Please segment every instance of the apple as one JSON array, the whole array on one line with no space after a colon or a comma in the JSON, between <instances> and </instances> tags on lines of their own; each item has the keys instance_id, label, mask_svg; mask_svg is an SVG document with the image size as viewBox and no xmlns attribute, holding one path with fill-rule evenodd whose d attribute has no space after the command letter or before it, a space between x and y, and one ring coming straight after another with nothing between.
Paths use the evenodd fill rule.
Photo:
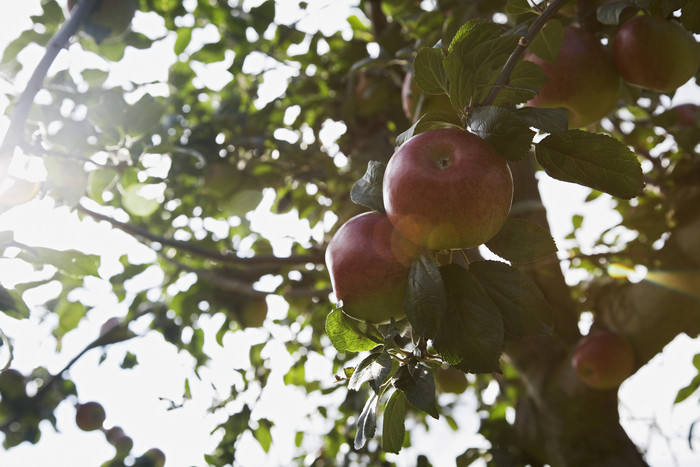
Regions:
<instances>
[{"instance_id":1,"label":"apple","mask_svg":"<svg viewBox=\"0 0 700 467\"><path fill-rule=\"evenodd\" d=\"M614 62L620 74L628 83L643 88L661 92L672 92L693 77L700 66L700 49L692 34L676 21L663 18L659 16L644 15L634 17L624 23L618 30L614 38L613 47Z\"/></svg>"},{"instance_id":2,"label":"apple","mask_svg":"<svg viewBox=\"0 0 700 467\"><path fill-rule=\"evenodd\" d=\"M635 372L635 353L629 341L619 334L608 331L598 331L582 338L577 344L573 352L572 365L579 378L588 386L595 389L615 389L625 380Z\"/></svg>"},{"instance_id":3,"label":"apple","mask_svg":"<svg viewBox=\"0 0 700 467\"><path fill-rule=\"evenodd\" d=\"M0 398L17 399L26 397L25 378L22 373L14 369L8 369L4 370L0 370Z\"/></svg>"},{"instance_id":4,"label":"apple","mask_svg":"<svg viewBox=\"0 0 700 467\"><path fill-rule=\"evenodd\" d=\"M436 384L438 389L439 390L444 393L449 393L460 394L465 391L469 384L465 373L451 366L447 367L442 367L436 370L435 375Z\"/></svg>"},{"instance_id":5,"label":"apple","mask_svg":"<svg viewBox=\"0 0 700 467\"><path fill-rule=\"evenodd\" d=\"M258 297L245 301L240 309L239 318L240 325L244 328L253 327L257 328L262 326L267 316L268 308L266 300L264 296Z\"/></svg>"},{"instance_id":6,"label":"apple","mask_svg":"<svg viewBox=\"0 0 700 467\"><path fill-rule=\"evenodd\" d=\"M133 447L133 442L132 438L125 434L125 433L121 427L116 426L109 429L105 432L105 436L108 442L115 447L117 457L123 458L128 455Z\"/></svg>"},{"instance_id":7,"label":"apple","mask_svg":"<svg viewBox=\"0 0 700 467\"><path fill-rule=\"evenodd\" d=\"M388 162L383 179L383 200L388 218L399 233L411 241L431 250L441 250L471 248L482 244L492 238L502 227L509 213L513 194L513 183L510 170L504 158L487 142L466 130L452 128L426 131L411 138L396 151Z\"/></svg>"},{"instance_id":8,"label":"apple","mask_svg":"<svg viewBox=\"0 0 700 467\"><path fill-rule=\"evenodd\" d=\"M85 31L92 36L99 42L111 36L116 36L120 35L126 31L130 25L136 11L137 5L135 0L97 0L93 10L83 24ZM68 0L68 7L71 11L80 0Z\"/></svg>"},{"instance_id":9,"label":"apple","mask_svg":"<svg viewBox=\"0 0 700 467\"><path fill-rule=\"evenodd\" d=\"M83 404L79 404L76 409L76 424L82 431L92 431L101 429L106 417L105 411L101 404L97 402L88 402Z\"/></svg>"},{"instance_id":10,"label":"apple","mask_svg":"<svg viewBox=\"0 0 700 467\"><path fill-rule=\"evenodd\" d=\"M670 110L676 119L676 123L679 127L688 128L699 128L698 119L700 114L698 105L690 103L682 104L672 107Z\"/></svg>"},{"instance_id":11,"label":"apple","mask_svg":"<svg viewBox=\"0 0 700 467\"><path fill-rule=\"evenodd\" d=\"M141 458L145 460L150 461L150 465L154 467L162 467L165 465L166 457L162 450L155 448L151 448L145 452Z\"/></svg>"},{"instance_id":12,"label":"apple","mask_svg":"<svg viewBox=\"0 0 700 467\"><path fill-rule=\"evenodd\" d=\"M342 308L345 313L355 318L375 323L388 322L391 318L400 319L405 317L403 303L411 261L419 254L420 248L398 234L387 217L379 212L368 212L353 217L340 227L330 241L326 250L325 260L337 301L342 301Z\"/></svg>"},{"instance_id":13,"label":"apple","mask_svg":"<svg viewBox=\"0 0 700 467\"><path fill-rule=\"evenodd\" d=\"M526 103L531 106L546 108L562 108L567 111L570 128L579 128L597 122L615 108L618 101L620 78L609 52L594 35L578 28L566 27L564 40L558 53L556 64L550 63L528 51L523 58L541 66L548 80L542 86L537 96Z\"/></svg>"}]
</instances>

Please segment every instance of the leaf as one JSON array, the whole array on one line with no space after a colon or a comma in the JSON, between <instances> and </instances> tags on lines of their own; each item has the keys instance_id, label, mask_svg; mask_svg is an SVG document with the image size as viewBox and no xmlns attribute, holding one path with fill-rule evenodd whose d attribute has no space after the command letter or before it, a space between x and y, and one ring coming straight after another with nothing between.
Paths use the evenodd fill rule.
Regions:
<instances>
[{"instance_id":1,"label":"leaf","mask_svg":"<svg viewBox=\"0 0 700 467\"><path fill-rule=\"evenodd\" d=\"M253 433L256 440L258 441L264 452L269 453L272 441L271 430L272 424L273 423L266 419L259 419L258 422L258 426Z\"/></svg>"},{"instance_id":2,"label":"leaf","mask_svg":"<svg viewBox=\"0 0 700 467\"><path fill-rule=\"evenodd\" d=\"M608 2L598 7L596 11L597 20L603 24L608 25L615 25L619 24L621 15L626 8L638 8L632 0L624 0L622 1L618 1Z\"/></svg>"},{"instance_id":3,"label":"leaf","mask_svg":"<svg viewBox=\"0 0 700 467\"><path fill-rule=\"evenodd\" d=\"M627 146L608 135L591 133L580 130L568 130L570 131L550 135L536 145L536 158L547 174L556 179L576 183L626 199L637 196L645 186L640 162Z\"/></svg>"},{"instance_id":4,"label":"leaf","mask_svg":"<svg viewBox=\"0 0 700 467\"><path fill-rule=\"evenodd\" d=\"M424 252L412 262L410 270L404 306L408 320L415 331L423 337L432 338L437 331L440 323L447 310L447 302L445 289L438 265L430 253Z\"/></svg>"},{"instance_id":5,"label":"leaf","mask_svg":"<svg viewBox=\"0 0 700 467\"><path fill-rule=\"evenodd\" d=\"M386 213L383 202L382 185L384 172L386 168L386 164L375 161L370 161L366 171L362 178L360 179L352 186L350 194L351 200L355 203L383 213Z\"/></svg>"},{"instance_id":6,"label":"leaf","mask_svg":"<svg viewBox=\"0 0 700 467\"><path fill-rule=\"evenodd\" d=\"M677 404L684 401L700 388L700 375L694 377L688 385L684 387L679 390L673 404Z\"/></svg>"},{"instance_id":7,"label":"leaf","mask_svg":"<svg viewBox=\"0 0 700 467\"><path fill-rule=\"evenodd\" d=\"M145 191L150 185L136 183L138 184L133 184L124 189L122 196L122 202L124 209L132 215L136 216L145 217L149 216L155 212L160 207L160 203L155 199L146 196Z\"/></svg>"},{"instance_id":8,"label":"leaf","mask_svg":"<svg viewBox=\"0 0 700 467\"><path fill-rule=\"evenodd\" d=\"M533 13L534 11L530 3L526 0L509 0L505 7L505 11L508 15L515 16L528 13Z\"/></svg>"},{"instance_id":9,"label":"leaf","mask_svg":"<svg viewBox=\"0 0 700 467\"><path fill-rule=\"evenodd\" d=\"M339 309L335 309L326 317L325 329L334 347L340 352L356 352L370 350L378 345L378 343L366 336L360 328L365 324L360 321L353 319L344 313Z\"/></svg>"},{"instance_id":10,"label":"leaf","mask_svg":"<svg viewBox=\"0 0 700 467\"><path fill-rule=\"evenodd\" d=\"M441 322L433 343L435 348L448 363L466 372L477 373L496 372L500 371L499 361L504 339L504 324L498 309L479 282L470 272L455 264L451 264L440 268L447 292L448 300L448 310Z\"/></svg>"},{"instance_id":11,"label":"leaf","mask_svg":"<svg viewBox=\"0 0 700 467\"><path fill-rule=\"evenodd\" d=\"M700 3L696 1L695 2L689 1L684 5L682 9L680 18L681 22L685 27L689 31L695 34L700 34Z\"/></svg>"},{"instance_id":12,"label":"leaf","mask_svg":"<svg viewBox=\"0 0 700 467\"><path fill-rule=\"evenodd\" d=\"M528 126L537 128L548 133L556 133L568 131L568 115L566 110L558 108L549 108L523 107L515 111L516 115ZM522 62L525 63L532 63L530 62Z\"/></svg>"},{"instance_id":13,"label":"leaf","mask_svg":"<svg viewBox=\"0 0 700 467\"><path fill-rule=\"evenodd\" d=\"M88 186L87 191L90 198L101 204L105 204L102 196L104 191L110 187L116 180L118 176L118 170L107 168L105 169L99 169L90 172L88 176Z\"/></svg>"},{"instance_id":14,"label":"leaf","mask_svg":"<svg viewBox=\"0 0 700 467\"><path fill-rule=\"evenodd\" d=\"M387 403L383 417L382 442L382 448L385 452L398 453L402 447L405 436L405 422L407 403L406 395L401 391L397 389L392 395Z\"/></svg>"},{"instance_id":15,"label":"leaf","mask_svg":"<svg viewBox=\"0 0 700 467\"><path fill-rule=\"evenodd\" d=\"M128 107L126 114L126 131L130 133L131 137L134 138L144 135L157 125L163 117L165 113L165 107L149 94L144 94L138 101Z\"/></svg>"},{"instance_id":16,"label":"leaf","mask_svg":"<svg viewBox=\"0 0 700 467\"><path fill-rule=\"evenodd\" d=\"M355 449L361 449L369 438L373 437L376 427L376 418L378 398L377 394L372 393L370 397L367 401L357 421L357 430L354 442Z\"/></svg>"},{"instance_id":17,"label":"leaf","mask_svg":"<svg viewBox=\"0 0 700 467\"><path fill-rule=\"evenodd\" d=\"M20 294L16 291L6 289L0 285L0 311L11 318L18 319L25 319L29 317L30 313L29 309L22 299Z\"/></svg>"},{"instance_id":18,"label":"leaf","mask_svg":"<svg viewBox=\"0 0 700 467\"><path fill-rule=\"evenodd\" d=\"M432 373L424 364L416 362L411 362L402 366L397 370L394 382L394 386L405 394L407 400L414 406L436 419L439 417L435 392L435 385Z\"/></svg>"},{"instance_id":19,"label":"leaf","mask_svg":"<svg viewBox=\"0 0 700 467\"><path fill-rule=\"evenodd\" d=\"M348 389L358 391L363 383L368 382L376 394L379 394L380 388L391 372L392 362L391 356L385 351L371 354L362 361L357 367L350 378L348 385Z\"/></svg>"},{"instance_id":20,"label":"leaf","mask_svg":"<svg viewBox=\"0 0 700 467\"><path fill-rule=\"evenodd\" d=\"M181 27L177 29L177 37L173 49L175 54L178 55L182 54L190 43L192 36L193 29L190 27Z\"/></svg>"},{"instance_id":21,"label":"leaf","mask_svg":"<svg viewBox=\"0 0 700 467\"><path fill-rule=\"evenodd\" d=\"M519 104L527 101L533 98L541 87L547 80L542 67L537 64L530 61L522 60L516 64L511 75L508 83L502 87L494 102L494 105Z\"/></svg>"},{"instance_id":22,"label":"leaf","mask_svg":"<svg viewBox=\"0 0 700 467\"><path fill-rule=\"evenodd\" d=\"M554 254L558 251L550 232L534 222L519 218L509 217L499 232L485 244L492 252L514 264L522 264L534 262Z\"/></svg>"},{"instance_id":23,"label":"leaf","mask_svg":"<svg viewBox=\"0 0 700 467\"><path fill-rule=\"evenodd\" d=\"M556 64L559 50L564 40L564 30L560 21L556 20L550 20L534 38L528 46L528 49L537 56L546 61Z\"/></svg>"},{"instance_id":24,"label":"leaf","mask_svg":"<svg viewBox=\"0 0 700 467\"><path fill-rule=\"evenodd\" d=\"M44 247L34 247L30 250L23 251L16 256L23 260L40 266L47 265L51 265L55 267L63 273L71 277L80 278L87 276L98 276L98 268L100 264L100 257L96 255L89 255L76 250L68 250L62 251Z\"/></svg>"},{"instance_id":25,"label":"leaf","mask_svg":"<svg viewBox=\"0 0 700 467\"><path fill-rule=\"evenodd\" d=\"M441 49L425 47L419 50L416 55L414 62L414 79L419 88L425 93L434 95L445 94L448 89L447 77L443 63L444 55Z\"/></svg>"},{"instance_id":26,"label":"leaf","mask_svg":"<svg viewBox=\"0 0 700 467\"><path fill-rule=\"evenodd\" d=\"M449 127L464 128L458 115L454 112L441 110L437 111L429 111L422 115L410 128L399 135L396 141L398 147L406 142L412 137L420 133L430 130L440 128Z\"/></svg>"},{"instance_id":27,"label":"leaf","mask_svg":"<svg viewBox=\"0 0 700 467\"><path fill-rule=\"evenodd\" d=\"M504 263L495 261L476 261L469 264L469 271L478 279L482 286L502 313L505 333L522 337L527 337L552 334L553 314L551 307L533 280L528 276L517 269Z\"/></svg>"},{"instance_id":28,"label":"leaf","mask_svg":"<svg viewBox=\"0 0 700 467\"><path fill-rule=\"evenodd\" d=\"M473 109L469 116L469 124L473 132L491 144L505 159L513 161L521 159L530 149L535 133L512 112L502 107L490 106L484 106Z\"/></svg>"}]
</instances>

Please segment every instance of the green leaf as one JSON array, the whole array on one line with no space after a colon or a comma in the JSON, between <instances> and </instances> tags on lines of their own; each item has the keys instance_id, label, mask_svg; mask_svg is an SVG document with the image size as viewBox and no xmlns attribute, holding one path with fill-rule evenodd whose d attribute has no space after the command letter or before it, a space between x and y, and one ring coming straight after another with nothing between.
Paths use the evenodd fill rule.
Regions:
<instances>
[{"instance_id":1,"label":"green leaf","mask_svg":"<svg viewBox=\"0 0 700 467\"><path fill-rule=\"evenodd\" d=\"M165 107L149 94L144 94L138 101L130 106L126 112L126 122L125 127L127 132L134 138L144 135L157 125L163 117L165 113Z\"/></svg>"},{"instance_id":2,"label":"green leaf","mask_svg":"<svg viewBox=\"0 0 700 467\"><path fill-rule=\"evenodd\" d=\"M695 34L700 34L700 2L694 1L688 1L683 7L681 13L680 20L687 30Z\"/></svg>"},{"instance_id":3,"label":"green leaf","mask_svg":"<svg viewBox=\"0 0 700 467\"><path fill-rule=\"evenodd\" d=\"M418 134L429 130L447 127L463 128L462 122L456 112L441 110L437 111L429 111L422 115L410 128L399 135L396 141L397 146L404 144L412 137Z\"/></svg>"},{"instance_id":4,"label":"green leaf","mask_svg":"<svg viewBox=\"0 0 700 467\"><path fill-rule=\"evenodd\" d=\"M77 278L81 278L87 276L98 276L98 268L100 264L100 257L96 255L89 255L76 250L69 250L61 251L43 247L34 247L30 250L22 251L17 257L28 262L41 266L46 265L52 265L66 275Z\"/></svg>"},{"instance_id":5,"label":"green leaf","mask_svg":"<svg viewBox=\"0 0 700 467\"><path fill-rule=\"evenodd\" d=\"M325 326L326 332L335 348L340 352L356 352L370 350L375 347L379 342L371 339L365 335L366 330L361 330L363 326L366 328L366 324L347 315L339 309L335 309L327 316Z\"/></svg>"},{"instance_id":6,"label":"green leaf","mask_svg":"<svg viewBox=\"0 0 700 467\"><path fill-rule=\"evenodd\" d=\"M513 16L517 16L523 14L530 13L534 13L532 6L528 0L508 0L505 9L506 14Z\"/></svg>"},{"instance_id":7,"label":"green leaf","mask_svg":"<svg viewBox=\"0 0 700 467\"><path fill-rule=\"evenodd\" d=\"M591 133L580 130L568 130L570 131L550 135L536 145L536 158L547 174L556 179L576 183L605 192L618 197L628 199L638 195L645 186L640 162L627 146L608 135Z\"/></svg>"},{"instance_id":8,"label":"green leaf","mask_svg":"<svg viewBox=\"0 0 700 467\"><path fill-rule=\"evenodd\" d=\"M556 64L559 50L564 40L564 30L560 21L556 20L550 20L528 45L528 49L537 56L551 63Z\"/></svg>"},{"instance_id":9,"label":"green leaf","mask_svg":"<svg viewBox=\"0 0 700 467\"><path fill-rule=\"evenodd\" d=\"M154 213L160 207L160 203L156 200L145 196L144 191L149 185L137 183L126 187L122 195L122 203L125 210L135 216L147 217Z\"/></svg>"},{"instance_id":10,"label":"green leaf","mask_svg":"<svg viewBox=\"0 0 700 467\"><path fill-rule=\"evenodd\" d=\"M179 55L184 52L187 47L190 43L192 36L193 29L189 27L182 27L177 29L177 37L174 46L174 54Z\"/></svg>"},{"instance_id":11,"label":"green leaf","mask_svg":"<svg viewBox=\"0 0 700 467\"><path fill-rule=\"evenodd\" d=\"M473 132L491 144L505 159L513 161L521 159L530 149L535 133L512 112L502 107L484 106L473 109L469 116L469 124Z\"/></svg>"},{"instance_id":12,"label":"green leaf","mask_svg":"<svg viewBox=\"0 0 700 467\"><path fill-rule=\"evenodd\" d=\"M677 404L682 402L688 398L700 388L700 374L692 379L690 383L684 387L679 390L673 404Z\"/></svg>"},{"instance_id":13,"label":"green leaf","mask_svg":"<svg viewBox=\"0 0 700 467\"><path fill-rule=\"evenodd\" d=\"M269 453L270 448L272 443L272 439L271 432L272 422L266 419L259 419L258 422L258 426L253 433L256 440L258 441L264 452Z\"/></svg>"},{"instance_id":14,"label":"green leaf","mask_svg":"<svg viewBox=\"0 0 700 467\"><path fill-rule=\"evenodd\" d=\"M370 161L366 171L362 178L357 181L351 188L350 197L353 202L385 214L383 199L382 187L384 172L386 168L386 164L376 161Z\"/></svg>"},{"instance_id":15,"label":"green leaf","mask_svg":"<svg viewBox=\"0 0 700 467\"><path fill-rule=\"evenodd\" d=\"M499 363L504 341L504 324L499 310L479 282L470 272L455 264L451 264L440 268L449 300L447 313L442 320L437 334L434 339L434 346L447 362L465 372L480 373L501 371Z\"/></svg>"},{"instance_id":16,"label":"green leaf","mask_svg":"<svg viewBox=\"0 0 700 467\"><path fill-rule=\"evenodd\" d=\"M357 367L350 378L348 385L348 389L353 390L359 390L362 384L368 382L376 394L379 394L380 388L391 372L392 362L391 356L386 351L369 354Z\"/></svg>"},{"instance_id":17,"label":"green leaf","mask_svg":"<svg viewBox=\"0 0 700 467\"><path fill-rule=\"evenodd\" d=\"M415 331L423 337L431 338L436 334L441 321L447 310L447 302L445 289L438 265L430 253L424 252L412 262L410 270L404 306L408 320Z\"/></svg>"},{"instance_id":18,"label":"green leaf","mask_svg":"<svg viewBox=\"0 0 700 467\"><path fill-rule=\"evenodd\" d=\"M519 218L509 217L499 232L485 244L492 252L514 264L522 264L534 262L554 254L558 251L550 232L534 222Z\"/></svg>"},{"instance_id":19,"label":"green leaf","mask_svg":"<svg viewBox=\"0 0 700 467\"><path fill-rule=\"evenodd\" d=\"M469 264L469 270L479 281L484 289L500 310L503 318L505 333L522 337L526 337L551 334L553 323L553 313L551 307L535 283L530 277L513 267L501 262L493 261L476 261Z\"/></svg>"},{"instance_id":20,"label":"green leaf","mask_svg":"<svg viewBox=\"0 0 700 467\"><path fill-rule=\"evenodd\" d=\"M542 67L535 63L523 60L516 64L511 75L508 83L502 87L494 102L494 105L519 104L527 101L533 98L541 87L547 80Z\"/></svg>"},{"instance_id":21,"label":"green leaf","mask_svg":"<svg viewBox=\"0 0 700 467\"><path fill-rule=\"evenodd\" d=\"M518 118L530 127L534 127L548 133L556 133L568 131L568 115L566 110L558 108L549 108L523 107L515 111ZM522 62L525 63L532 63L530 62Z\"/></svg>"},{"instance_id":22,"label":"green leaf","mask_svg":"<svg viewBox=\"0 0 700 467\"><path fill-rule=\"evenodd\" d=\"M377 404L379 399L377 394L372 393L370 397L367 401L357 421L357 430L354 442L355 449L361 449L369 438L373 437L376 427Z\"/></svg>"},{"instance_id":23,"label":"green leaf","mask_svg":"<svg viewBox=\"0 0 700 467\"><path fill-rule=\"evenodd\" d=\"M597 8L596 12L597 20L603 24L608 25L615 25L619 24L621 15L626 8L638 8L632 0L624 0L622 1L616 1L605 3Z\"/></svg>"},{"instance_id":24,"label":"green leaf","mask_svg":"<svg viewBox=\"0 0 700 467\"><path fill-rule=\"evenodd\" d=\"M421 363L417 362L410 362L402 366L396 371L394 386L405 394L406 398L412 405L428 414L435 419L439 418L435 389L435 385L432 373L428 367Z\"/></svg>"},{"instance_id":25,"label":"green leaf","mask_svg":"<svg viewBox=\"0 0 700 467\"><path fill-rule=\"evenodd\" d=\"M117 170L107 168L105 169L100 169L90 172L88 176L88 187L87 191L90 198L101 204L104 204L102 195L105 190L111 187L116 180L119 174Z\"/></svg>"},{"instance_id":26,"label":"green leaf","mask_svg":"<svg viewBox=\"0 0 700 467\"><path fill-rule=\"evenodd\" d=\"M12 318L17 319L25 319L29 317L30 313L29 309L22 299L20 294L16 291L10 290L0 286L0 311Z\"/></svg>"},{"instance_id":27,"label":"green leaf","mask_svg":"<svg viewBox=\"0 0 700 467\"><path fill-rule=\"evenodd\" d=\"M407 403L406 395L401 391L397 390L392 395L387 403L383 417L382 442L382 448L385 452L398 453L402 447L405 436L405 422Z\"/></svg>"},{"instance_id":28,"label":"green leaf","mask_svg":"<svg viewBox=\"0 0 700 467\"><path fill-rule=\"evenodd\" d=\"M448 91L447 75L443 63L444 55L441 49L437 48L430 48L426 47L419 50L416 55L414 62L414 79L419 88L425 93L435 95L444 94Z\"/></svg>"}]
</instances>

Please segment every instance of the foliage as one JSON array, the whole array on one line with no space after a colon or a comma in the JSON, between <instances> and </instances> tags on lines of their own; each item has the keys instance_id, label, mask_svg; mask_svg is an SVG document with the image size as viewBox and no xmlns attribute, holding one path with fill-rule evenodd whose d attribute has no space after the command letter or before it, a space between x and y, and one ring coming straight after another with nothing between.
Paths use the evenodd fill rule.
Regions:
<instances>
[{"instance_id":1,"label":"foliage","mask_svg":"<svg viewBox=\"0 0 700 467\"><path fill-rule=\"evenodd\" d=\"M109 280L113 294L130 309L119 328L99 337L65 367L90 349L134 338L128 323L146 320L151 331L193 358L195 376L209 361L199 320L206 316L223 317L215 342L261 324L266 341L250 347L250 368L239 370L243 382L211 410L225 415L217 429L219 447L201 456L212 466L236 463L236 442L248 432L269 452L274 421L257 417L252 404L235 402L238 396L265 390L271 370L265 352L267 342L281 339L293 363L283 382L342 401L338 407L324 398L317 410L331 425L313 465L383 465L412 443L411 427L427 423L426 415L459 429L450 405L437 394L432 372L446 363L468 373L479 404L480 432L490 442L490 450L467 446L457 465L468 465L479 457L497 465L554 463L541 445L544 432L526 436L505 413L516 405L525 420L539 410L533 388L550 376L566 374L562 367L579 336L577 324L582 312L595 312L598 325L627 333L637 347L639 367L662 349L638 329L625 328L607 307L630 283L605 273L612 264L663 270L700 268L697 205L700 195L699 126L683 124L668 106L668 96L624 85L618 108L602 122L585 129L569 130L564 111L525 106L545 80L540 66L519 60L527 41L543 56L555 57L562 40L562 26L579 22L602 37L611 38L623 17L642 8L655 14L677 12L686 28L698 32L697 9L692 2L616 2L594 10L591 2L569 2L541 2L535 7L523 0L418 2L397 0L362 0L339 31L316 30L287 17L286 2L140 0L137 16L162 21L165 35L133 31L97 42L81 30L65 53L90 52L99 65L76 73L61 67L48 76L17 141L26 157L40 159L48 174L35 196L50 198L79 216L107 222L155 251L152 261L136 264L124 255L121 272L105 278L98 255L21 244L8 232L0 232L0 261L19 260L47 273L41 280L0 289L0 311L19 320L33 315L22 295L54 281L61 290L44 304L46 316L56 316L53 334L61 351L61 338L76 329L91 309L74 295L94 277ZM333 303L322 254L334 228L367 208L382 212L382 174L394 148L416 134L445 126L469 129L493 145L515 168L537 163L539 174L591 188L587 202L608 194L622 221L597 240L593 256L578 244L559 252L532 199L516 198L509 220L499 234L479 249L459 252L425 252L412 263L405 306L408 319L374 326L352 319ZM6 448L40 440L39 421L47 420L56 427L54 409L63 401L75 401L79 383L37 367L30 375L15 374L15 383L0 386L0 425ZM33 24L6 48L1 62L10 81L22 71L21 52L34 45L46 46L66 20L64 4L45 0ZM164 44L172 44L173 59L165 81L112 83L108 69L133 49L146 54ZM292 213L321 235L291 240L283 253L254 226L251 213L268 204L273 214ZM410 117L402 111L401 88L407 74L412 72L421 103L431 96L446 95L445 105ZM536 270L556 263L556 252L574 268L587 271L587 280L566 288L559 268L544 279ZM311 356L332 359L335 381L309 380L304 369ZM522 364L522 347L550 349L537 372ZM270 318L263 302L268 294L283 297L289 307L282 317ZM163 272L161 284L148 290L133 286L151 266ZM696 274L680 292L697 306ZM212 85L204 77L214 69L225 69L225 83ZM678 403L698 390L697 377L678 393ZM130 353L122 364L125 371L139 364L138 356ZM298 463L306 457L301 431L296 443ZM689 326L669 329L669 336L700 331ZM491 383L500 389L495 401L483 397ZM216 32L212 42L196 40L204 30ZM123 452L104 465L123 465ZM296 6L302 15L314 5L301 2ZM584 219L574 218L573 241ZM24 389L29 383L42 389L31 395ZM135 465L150 465L144 454ZM271 89L274 76L285 77ZM488 251L501 259L485 260ZM340 128L334 141L326 135Z\"/></svg>"}]
</instances>

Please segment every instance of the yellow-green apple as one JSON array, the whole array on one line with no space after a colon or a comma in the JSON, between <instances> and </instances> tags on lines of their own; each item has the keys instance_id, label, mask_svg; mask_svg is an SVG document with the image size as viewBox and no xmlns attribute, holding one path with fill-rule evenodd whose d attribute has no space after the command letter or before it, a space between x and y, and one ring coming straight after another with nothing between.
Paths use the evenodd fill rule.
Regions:
<instances>
[{"instance_id":1,"label":"yellow-green apple","mask_svg":"<svg viewBox=\"0 0 700 467\"><path fill-rule=\"evenodd\" d=\"M445 368L443 367L436 370L435 375L436 385L439 391L446 393L462 394L465 391L469 384L465 373L451 366Z\"/></svg>"},{"instance_id":2,"label":"yellow-green apple","mask_svg":"<svg viewBox=\"0 0 700 467\"><path fill-rule=\"evenodd\" d=\"M588 386L595 389L615 389L625 380L634 373L635 365L635 353L629 341L619 334L608 331L598 331L585 336L577 344L572 355L572 365L579 378Z\"/></svg>"},{"instance_id":3,"label":"yellow-green apple","mask_svg":"<svg viewBox=\"0 0 700 467\"><path fill-rule=\"evenodd\" d=\"M527 50L524 58L541 66L547 79L540 89L538 95L527 102L529 106L548 108L562 108L567 111L570 128L579 128L597 122L615 108L618 101L620 79L609 52L593 34L578 28L566 27L564 40L558 52L556 64L546 61Z\"/></svg>"},{"instance_id":4,"label":"yellow-green apple","mask_svg":"<svg viewBox=\"0 0 700 467\"><path fill-rule=\"evenodd\" d=\"M509 213L512 201L513 187L511 172L504 158L486 141L466 130L450 128L425 131L411 138L396 151L388 162L383 181L383 198L387 216L397 231L411 241L431 250L461 249L478 246L492 238L502 227Z\"/></svg>"},{"instance_id":5,"label":"yellow-green apple","mask_svg":"<svg viewBox=\"0 0 700 467\"><path fill-rule=\"evenodd\" d=\"M120 35L125 32L130 25L136 11L137 5L135 0L97 0L93 9L84 23L85 31L99 41L106 39L107 37ZM68 0L68 7L70 11L81 1L79 0Z\"/></svg>"},{"instance_id":6,"label":"yellow-green apple","mask_svg":"<svg viewBox=\"0 0 700 467\"><path fill-rule=\"evenodd\" d=\"M675 20L668 20L660 16L644 15L634 17L624 23L618 30L614 38L613 47L614 62L620 74L628 83L643 88L661 92L672 92L693 77L700 66L700 49L692 34Z\"/></svg>"},{"instance_id":7,"label":"yellow-green apple","mask_svg":"<svg viewBox=\"0 0 700 467\"><path fill-rule=\"evenodd\" d=\"M378 212L368 212L353 217L340 227L329 243L326 252L326 263L337 300L342 302L342 308L345 313L357 319L378 323L405 317L403 304L411 261L419 254L420 248L397 233L386 216Z\"/></svg>"},{"instance_id":8,"label":"yellow-green apple","mask_svg":"<svg viewBox=\"0 0 700 467\"><path fill-rule=\"evenodd\" d=\"M106 417L105 411L101 404L97 402L88 402L83 404L78 405L76 409L76 424L82 431L92 431L101 429Z\"/></svg>"}]
</instances>

